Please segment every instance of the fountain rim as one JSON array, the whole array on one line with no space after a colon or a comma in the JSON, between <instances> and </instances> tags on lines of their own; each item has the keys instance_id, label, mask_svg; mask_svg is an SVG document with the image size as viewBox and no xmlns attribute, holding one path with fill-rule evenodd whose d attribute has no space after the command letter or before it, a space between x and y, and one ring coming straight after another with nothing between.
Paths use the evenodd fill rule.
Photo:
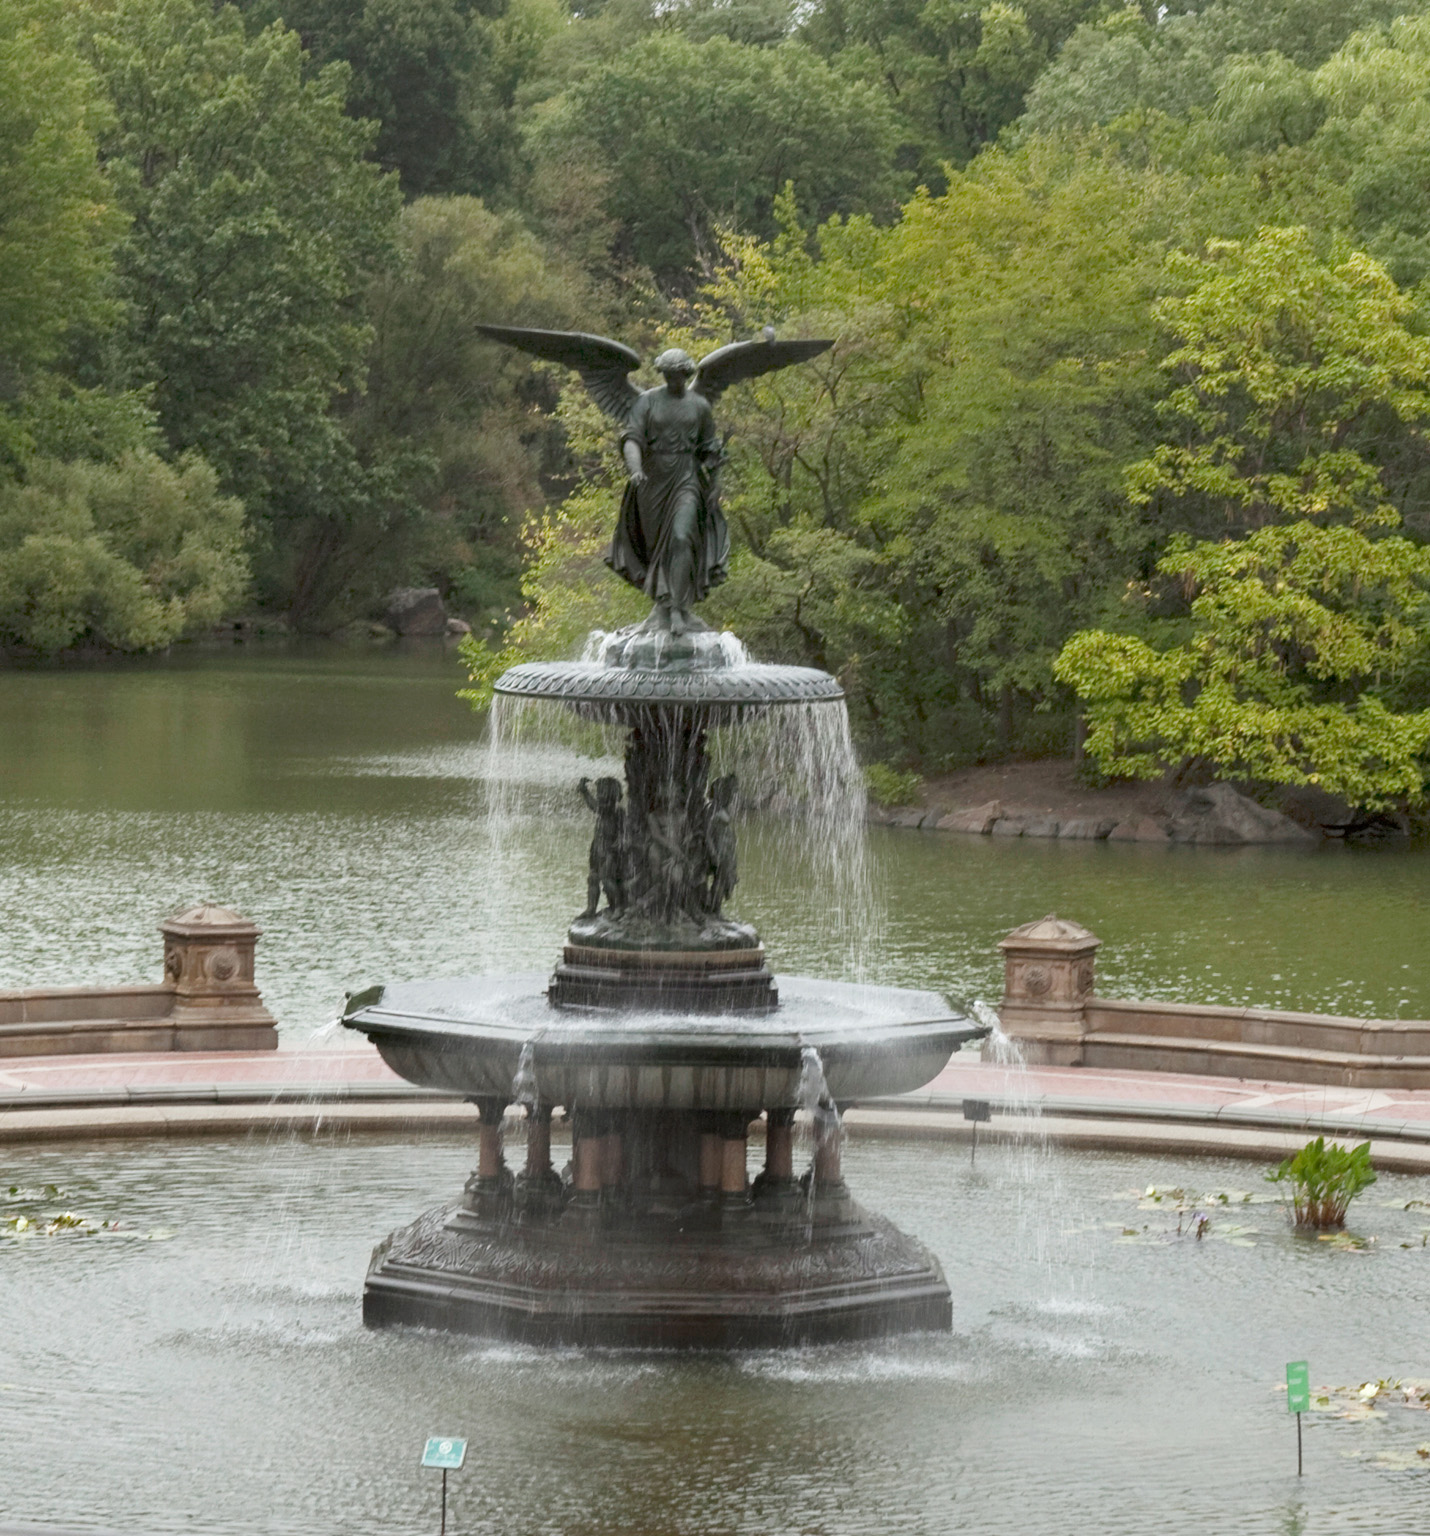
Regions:
<instances>
[{"instance_id":1,"label":"fountain rim","mask_svg":"<svg viewBox=\"0 0 1430 1536\"><path fill-rule=\"evenodd\" d=\"M419 1042L441 1051L518 1048L530 1044L537 1055L553 1064L613 1064L638 1058L644 1064L797 1066L805 1049L813 1046L826 1061L945 1044L948 1048L988 1036L991 1026L954 1011L935 1017L780 1028L778 1012L737 1028L721 1027L728 1014L697 1014L681 1028L641 1022L640 1010L571 1010L540 1024L454 1017L412 1007L381 1007L387 987L379 985L350 997L341 1018L342 1025L376 1040L380 1036L409 1045Z\"/></svg>"},{"instance_id":2,"label":"fountain rim","mask_svg":"<svg viewBox=\"0 0 1430 1536\"><path fill-rule=\"evenodd\" d=\"M836 678L816 668L769 663L746 662L712 667L674 665L660 668L609 666L600 662L562 661L521 662L505 671L494 683L494 693L506 697L583 705L679 705L750 708L764 708L843 701L846 694Z\"/></svg>"}]
</instances>

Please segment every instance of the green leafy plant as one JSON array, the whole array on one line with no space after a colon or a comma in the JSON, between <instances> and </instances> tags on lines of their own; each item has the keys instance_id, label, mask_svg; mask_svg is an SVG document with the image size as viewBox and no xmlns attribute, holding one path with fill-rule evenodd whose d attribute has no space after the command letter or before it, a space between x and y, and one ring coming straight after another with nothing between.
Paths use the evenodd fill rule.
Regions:
<instances>
[{"instance_id":1,"label":"green leafy plant","mask_svg":"<svg viewBox=\"0 0 1430 1536\"><path fill-rule=\"evenodd\" d=\"M1369 1141L1350 1149L1318 1137L1264 1176L1269 1182L1291 1184L1296 1226L1319 1229L1338 1228L1344 1225L1347 1210L1352 1199L1378 1178L1370 1164Z\"/></svg>"},{"instance_id":2,"label":"green leafy plant","mask_svg":"<svg viewBox=\"0 0 1430 1536\"><path fill-rule=\"evenodd\" d=\"M923 778L916 772L899 770L888 764L876 762L865 767L865 776L870 796L880 806L893 807L911 804L917 800L923 784Z\"/></svg>"}]
</instances>

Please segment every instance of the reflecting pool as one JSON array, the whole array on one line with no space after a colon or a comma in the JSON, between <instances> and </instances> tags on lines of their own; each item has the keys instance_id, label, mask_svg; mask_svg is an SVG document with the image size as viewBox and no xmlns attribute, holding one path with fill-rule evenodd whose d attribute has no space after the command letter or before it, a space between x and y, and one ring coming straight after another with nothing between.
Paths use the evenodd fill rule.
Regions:
<instances>
[{"instance_id":1,"label":"reflecting pool","mask_svg":"<svg viewBox=\"0 0 1430 1536\"><path fill-rule=\"evenodd\" d=\"M971 1169L965 1149L852 1141L845 1164L853 1189L936 1250L954 1288L954 1332L875 1345L716 1357L533 1351L416 1332L362 1330L359 1289L373 1239L459 1188L473 1154L464 1142L276 1139L7 1150L6 1177L31 1193L0 1213L71 1211L117 1230L0 1239L6 1341L0 1371L0 1518L162 1533L436 1530L437 1477L415 1465L427 1434L459 1434L471 1440L465 1471L452 1477L454 1532L728 1534L732 1536L1072 1532L1143 1536L1147 1531L1396 1535L1417 1528L1430 1497L1430 1411L1392 1404L1369 1416L1341 1400L1306 1425L1307 1476L1295 1478L1295 1433L1278 1390L1286 1360L1308 1358L1316 1386L1429 1374L1428 1236L1427 1181L1387 1175L1352 1208L1361 1251L1293 1236L1278 1206L1240 1200L1265 1188L1249 1164L991 1146ZM1148 1184L1179 1186L1212 1217L1202 1240L1173 1206L1140 1199Z\"/></svg>"},{"instance_id":2,"label":"reflecting pool","mask_svg":"<svg viewBox=\"0 0 1430 1536\"><path fill-rule=\"evenodd\" d=\"M545 964L583 900L589 825L573 783L592 763L557 751L525 764L534 792L497 850L489 817L482 722L454 695L464 676L453 651L438 642L409 649L237 648L118 668L0 671L0 986L157 979L159 917L206 898L234 906L263 925L259 981L287 1039L304 1040L331 1021L345 990L376 981ZM781 842L757 823L745 829L737 909L765 933L774 969L992 997L1001 989L995 942L1012 927L1053 909L1094 929L1106 942L1098 965L1104 993L1411 1017L1430 1017L1430 850L1158 848L873 830L874 910L840 930Z\"/></svg>"}]
</instances>

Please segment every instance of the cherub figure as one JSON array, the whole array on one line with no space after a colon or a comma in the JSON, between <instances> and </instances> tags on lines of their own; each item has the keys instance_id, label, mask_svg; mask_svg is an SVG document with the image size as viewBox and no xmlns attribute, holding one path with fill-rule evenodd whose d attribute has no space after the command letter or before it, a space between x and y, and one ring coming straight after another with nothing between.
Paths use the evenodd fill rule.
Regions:
<instances>
[{"instance_id":1,"label":"cherub figure","mask_svg":"<svg viewBox=\"0 0 1430 1536\"><path fill-rule=\"evenodd\" d=\"M685 817L674 807L672 794L668 790L660 794L646 819L647 843L648 882L643 900L655 916L665 922L671 922L687 912L691 902L691 863L687 844L688 834Z\"/></svg>"},{"instance_id":2,"label":"cherub figure","mask_svg":"<svg viewBox=\"0 0 1430 1536\"><path fill-rule=\"evenodd\" d=\"M712 781L709 787L705 819L705 860L709 883L707 899L708 910L719 917L724 900L729 898L737 882L737 844L732 819L732 808L739 781L735 774L727 774Z\"/></svg>"},{"instance_id":3,"label":"cherub figure","mask_svg":"<svg viewBox=\"0 0 1430 1536\"><path fill-rule=\"evenodd\" d=\"M621 912L626 904L626 815L621 803L623 790L620 781L612 776L596 779L594 797L589 778L583 777L579 782L579 791L586 804L596 815L596 825L589 853L588 896L584 917L595 917L603 890L611 912Z\"/></svg>"}]
</instances>

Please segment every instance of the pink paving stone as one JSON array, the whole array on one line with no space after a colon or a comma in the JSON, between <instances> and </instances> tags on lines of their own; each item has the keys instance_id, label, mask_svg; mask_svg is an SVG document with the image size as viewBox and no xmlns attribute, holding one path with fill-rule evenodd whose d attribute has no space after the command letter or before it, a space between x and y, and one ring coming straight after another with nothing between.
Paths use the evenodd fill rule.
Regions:
<instances>
[{"instance_id":1,"label":"pink paving stone","mask_svg":"<svg viewBox=\"0 0 1430 1536\"><path fill-rule=\"evenodd\" d=\"M1080 1099L1092 1107L1099 1103L1195 1106L1202 1109L1245 1107L1314 1115L1340 1110L1373 1119L1430 1121L1430 1090L1371 1090L1178 1074L1058 1067L1013 1068L960 1055L928 1087L909 1097L914 1103L965 1098ZM219 1085L249 1088L400 1083L371 1045L356 1044L342 1048L267 1052L161 1053L0 1059L0 1097L22 1096L26 1091L53 1092L115 1091Z\"/></svg>"}]
</instances>

